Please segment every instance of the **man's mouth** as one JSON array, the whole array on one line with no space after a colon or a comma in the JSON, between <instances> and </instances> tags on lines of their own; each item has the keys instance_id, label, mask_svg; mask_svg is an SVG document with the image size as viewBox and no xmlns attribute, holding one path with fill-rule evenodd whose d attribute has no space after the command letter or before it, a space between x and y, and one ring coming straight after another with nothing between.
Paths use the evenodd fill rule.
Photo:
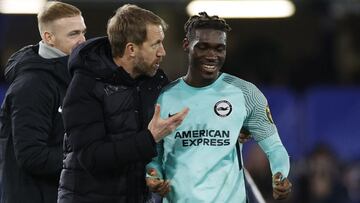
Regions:
<instances>
[{"instance_id":1,"label":"man's mouth","mask_svg":"<svg viewBox=\"0 0 360 203\"><path fill-rule=\"evenodd\" d=\"M160 63L156 63L152 66L156 69L158 69L160 67Z\"/></svg>"},{"instance_id":2,"label":"man's mouth","mask_svg":"<svg viewBox=\"0 0 360 203\"><path fill-rule=\"evenodd\" d=\"M218 67L214 64L209 65L211 64L203 64L202 66L205 71L210 71L211 72L216 70L217 68Z\"/></svg>"}]
</instances>

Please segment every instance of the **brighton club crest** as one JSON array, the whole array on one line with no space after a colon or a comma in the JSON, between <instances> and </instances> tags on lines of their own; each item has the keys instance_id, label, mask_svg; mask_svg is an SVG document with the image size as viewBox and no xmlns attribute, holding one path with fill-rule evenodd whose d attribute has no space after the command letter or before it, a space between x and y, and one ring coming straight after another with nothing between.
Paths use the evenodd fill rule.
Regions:
<instances>
[{"instance_id":1,"label":"brighton club crest","mask_svg":"<svg viewBox=\"0 0 360 203\"><path fill-rule=\"evenodd\" d=\"M221 100L216 103L214 107L214 111L217 115L221 117L225 117L229 115L232 111L232 106L229 102L225 100Z\"/></svg>"}]
</instances>

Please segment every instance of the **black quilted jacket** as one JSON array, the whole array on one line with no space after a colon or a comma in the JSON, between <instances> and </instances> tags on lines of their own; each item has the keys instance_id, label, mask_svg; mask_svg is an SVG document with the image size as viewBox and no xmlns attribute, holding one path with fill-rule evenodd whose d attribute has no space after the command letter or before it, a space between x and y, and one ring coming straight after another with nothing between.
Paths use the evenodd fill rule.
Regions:
<instances>
[{"instance_id":1,"label":"black quilted jacket","mask_svg":"<svg viewBox=\"0 0 360 203\"><path fill-rule=\"evenodd\" d=\"M73 77L64 101L63 116L66 132L64 149L65 153L64 165L61 175L59 194L59 202L135 202L146 202L148 197L148 190L145 183L145 166L156 154L155 143L151 134L147 129L148 122L151 120L156 100L162 88L169 81L161 70L153 77L144 77L134 80L121 68L117 67L112 60L110 45L107 38L96 38L87 42L74 51L69 60L69 67Z\"/></svg>"},{"instance_id":2,"label":"black quilted jacket","mask_svg":"<svg viewBox=\"0 0 360 203\"><path fill-rule=\"evenodd\" d=\"M67 65L68 57L63 57L51 59L44 59L38 55L39 45L35 45L26 47L13 54L6 65L5 76L10 85L7 91L1 108L0 117L0 158L1 172L0 176L2 189L1 202L18 203L47 203L56 202L58 192L57 191L62 164L62 146L64 134L64 129L60 110L66 90L71 78L67 69Z\"/></svg>"}]
</instances>

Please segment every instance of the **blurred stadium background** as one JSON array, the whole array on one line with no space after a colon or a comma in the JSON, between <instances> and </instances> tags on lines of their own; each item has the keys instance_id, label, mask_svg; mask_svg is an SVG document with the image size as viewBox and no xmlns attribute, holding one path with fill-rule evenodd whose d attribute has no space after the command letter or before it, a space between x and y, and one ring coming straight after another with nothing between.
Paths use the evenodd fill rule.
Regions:
<instances>
[{"instance_id":1,"label":"blurred stadium background","mask_svg":"<svg viewBox=\"0 0 360 203\"><path fill-rule=\"evenodd\" d=\"M269 101L273 116L284 144L289 152L293 166L290 174L294 187L294 192L286 202L298 203L360 203L360 177L360 0L292 0L296 9L294 15L287 18L266 18L226 19L233 29L228 36L227 59L223 71L227 72L254 83L261 89ZM165 45L167 56L161 66L172 80L186 72L186 58L182 50L183 26L187 19L186 7L191 0L141 0L133 1L111 0L62 0L81 8L88 29L87 38L105 35L107 20L119 6L125 3L133 3L153 11L165 19L170 26L166 34ZM25 45L37 43L40 39L37 28L36 14L8 14L0 13L0 64L2 73L6 62L11 53ZM251 141L245 145L245 164L267 200L271 203L271 182L268 165L263 155ZM5 92L7 86L1 73L0 84L0 102Z\"/></svg>"}]
</instances>

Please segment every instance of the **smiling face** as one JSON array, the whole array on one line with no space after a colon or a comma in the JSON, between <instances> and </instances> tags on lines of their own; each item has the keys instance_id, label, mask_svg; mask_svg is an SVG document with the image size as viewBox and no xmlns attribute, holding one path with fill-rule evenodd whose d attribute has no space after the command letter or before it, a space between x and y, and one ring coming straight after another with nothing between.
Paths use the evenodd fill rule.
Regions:
<instances>
[{"instance_id":1,"label":"smiling face","mask_svg":"<svg viewBox=\"0 0 360 203\"><path fill-rule=\"evenodd\" d=\"M147 28L147 36L146 40L141 45L137 46L138 51L135 57L134 62L134 67L133 71L135 76L144 75L150 76L154 76L158 69L162 59L166 54L163 44L164 34L162 26L158 25L147 25L146 30Z\"/></svg>"},{"instance_id":2,"label":"smiling face","mask_svg":"<svg viewBox=\"0 0 360 203\"><path fill-rule=\"evenodd\" d=\"M188 54L189 62L188 72L186 76L185 81L189 84L193 86L200 87L206 86L214 82L219 76L219 72L223 65L226 57L226 32L218 30L210 29L196 29L194 35L191 39L185 39L183 45L185 50Z\"/></svg>"}]
</instances>

